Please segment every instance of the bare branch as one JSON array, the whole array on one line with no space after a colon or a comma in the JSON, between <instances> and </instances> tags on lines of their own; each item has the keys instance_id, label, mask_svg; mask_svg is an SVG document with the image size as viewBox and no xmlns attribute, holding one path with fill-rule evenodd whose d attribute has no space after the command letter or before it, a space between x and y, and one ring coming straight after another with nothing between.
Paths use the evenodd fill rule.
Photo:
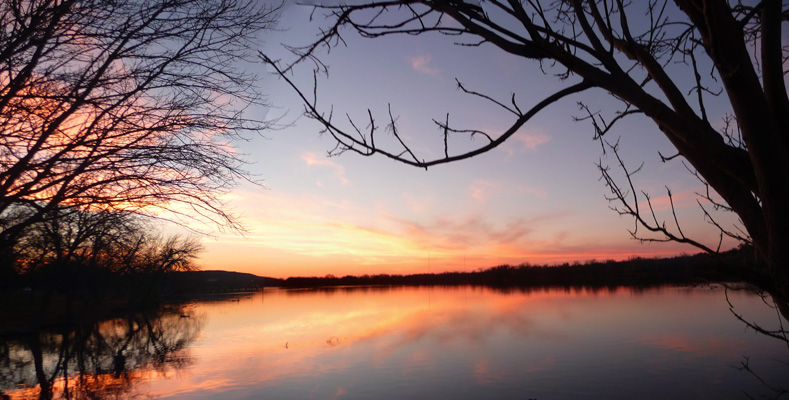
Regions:
<instances>
[{"instance_id":1,"label":"bare branch","mask_svg":"<svg viewBox=\"0 0 789 400\"><path fill-rule=\"evenodd\" d=\"M320 123L337 141L339 151L352 150L367 157L377 153L412 166L422 167L463 160L495 148L509 138L537 112L560 99L592 87L599 87L624 104L612 118L581 104L579 121L590 121L605 157L612 149L628 183L617 187L607 166L598 165L617 213L634 217L633 236L639 238L638 228L657 234L643 241L679 241L713 253L715 249L687 237L680 224L670 189L667 198L671 206L673 223L669 226L658 217L647 194L635 191L632 176L613 147L603 140L627 115L643 114L677 151L671 157L659 154L663 163L681 156L716 194L700 201L705 218L720 231L719 250L724 236L753 244L789 297L789 210L785 205L789 203L789 101L784 78L789 71L789 45L780 41L789 15L789 5L774 0L754 5L740 1L710 0L703 2L688 0L602 1L580 0L545 2L537 0L490 0L483 2L418 0L369 1L314 8L326 14L328 27L312 44L292 49L296 60L282 65L261 54L261 58L304 99L306 114ZM316 79L310 102L289 76L298 63L313 62L313 74L327 72L317 53L345 43L340 34L342 27L367 39L393 35L420 35L433 33L452 36L451 42L465 46L493 45L507 55L533 61L545 77L556 78L557 83L574 82L527 109L516 102L515 92L505 102L492 95L470 90L458 82L459 89L515 116L506 132L496 135L467 127L450 126L449 115L433 120L442 135L438 159L424 160L414 153L397 130L390 110L390 130L395 138L392 149L371 140L375 130L360 131L353 122L347 130L319 111ZM453 155L450 137L483 137L486 143L472 150ZM710 211L732 211L740 218L742 227L727 228L716 221ZM716 129L710 121L718 114L725 115L723 130ZM637 200L647 200L642 211Z\"/></svg>"},{"instance_id":2,"label":"bare branch","mask_svg":"<svg viewBox=\"0 0 789 400\"><path fill-rule=\"evenodd\" d=\"M748 321L740 314L734 311L734 306L729 299L728 294L729 287L725 287L725 291L726 300L729 306L730 311L734 316L748 327L759 333L782 341L786 343L789 348L789 333L782 327L777 330L772 330L766 329L755 323ZM770 307L777 307L777 304ZM780 322L780 316L778 316Z\"/></svg>"},{"instance_id":3,"label":"bare branch","mask_svg":"<svg viewBox=\"0 0 789 400\"><path fill-rule=\"evenodd\" d=\"M220 196L241 180L255 181L243 170L245 163L227 142L273 126L273 122L244 118L244 111L251 105L264 105L263 97L255 86L256 77L241 70L238 65L252 61L258 34L269 27L277 10L248 0L192 0L113 2L92 0L32 1L20 8L18 2L3 2L0 8L4 32L0 37L0 222L0 248L7 248L23 230L64 206L92 212L126 211L151 217L182 218L216 224L222 229L243 229L236 219L225 210ZM10 218L19 206L27 210L25 219Z\"/></svg>"},{"instance_id":4,"label":"bare branch","mask_svg":"<svg viewBox=\"0 0 789 400\"><path fill-rule=\"evenodd\" d=\"M448 125L449 117L447 116L444 123L433 121L441 128L444 141L446 145L443 157L431 160L425 160L418 158L398 132L390 106L389 111L389 129L401 147L395 152L376 147L372 141L368 141L367 137L372 136L372 131L362 134L355 130L357 134L353 134L335 124L321 112L315 102L309 102L303 91L285 73L285 69L261 52L260 57L264 62L272 67L277 73L297 94L304 101L305 109L305 115L320 122L324 127L325 131L332 135L338 142L342 151L351 150L361 155L370 156L377 153L406 164L423 168L467 159L494 149L499 146L515 133L536 114L548 106L569 95L581 92L589 88L590 84L585 81L567 87L547 97L533 106L526 113L520 113L519 108L510 108L499 102L487 96L468 90L461 86L462 91L485 99L516 114L517 118L505 132L495 137L482 131L453 129ZM487 139L488 143L475 149L459 154L451 155L446 140L450 133L465 133L470 137L481 135ZM317 89L313 87L314 94Z\"/></svg>"},{"instance_id":5,"label":"bare branch","mask_svg":"<svg viewBox=\"0 0 789 400\"><path fill-rule=\"evenodd\" d=\"M611 174L609 168L603 165L601 160L597 165L601 173L606 186L611 191L612 196L606 198L610 201L621 204L612 208L621 215L633 217L635 226L630 233L633 238L642 242L664 242L671 241L688 244L710 253L716 253L717 251L697 241L685 236L680 227L673 201L671 190L667 189L672 214L677 230L677 234L671 231L664 222L660 222L655 212L649 195L643 192L649 211L649 217L652 221L646 220L644 214L639 207L639 203L632 177L643 167L643 163L637 169L630 171L625 165L619 154L618 143L612 145L606 142L606 146L614 156L620 169L624 174L629 190L624 192ZM642 227L650 232L661 234L660 238L639 236L638 227ZM631 192L633 197L629 199Z\"/></svg>"}]
</instances>

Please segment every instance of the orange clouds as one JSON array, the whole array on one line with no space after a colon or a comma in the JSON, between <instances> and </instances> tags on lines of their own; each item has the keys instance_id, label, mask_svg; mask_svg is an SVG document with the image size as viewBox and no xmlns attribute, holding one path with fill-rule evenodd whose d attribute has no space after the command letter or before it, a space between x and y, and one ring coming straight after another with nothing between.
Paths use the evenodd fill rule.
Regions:
<instances>
[{"instance_id":1,"label":"orange clouds","mask_svg":"<svg viewBox=\"0 0 789 400\"><path fill-rule=\"evenodd\" d=\"M319 157L311 152L306 152L301 155L301 158L309 168L314 166L327 168L332 171L334 176L340 184L344 186L349 184L350 182L346 177L345 168L341 165L325 157ZM322 182L318 181L318 185L322 187Z\"/></svg>"},{"instance_id":2,"label":"orange clouds","mask_svg":"<svg viewBox=\"0 0 789 400\"><path fill-rule=\"evenodd\" d=\"M243 194L233 201L242 204L249 230L243 238L229 234L203 240L208 252L202 263L205 268L238 270L276 277L324 275L330 273L340 276L353 274L441 272L485 268L501 264L540 263L549 264L588 259L624 259L634 255L655 256L657 249L635 249L629 246L603 248L572 243L579 239L565 233L553 233L553 225L573 215L565 213L544 214L529 218L517 218L503 222L481 214L451 215L426 218L406 217L384 209L359 209L351 201L338 203L315 196L301 197L272 192Z\"/></svg>"}]
</instances>

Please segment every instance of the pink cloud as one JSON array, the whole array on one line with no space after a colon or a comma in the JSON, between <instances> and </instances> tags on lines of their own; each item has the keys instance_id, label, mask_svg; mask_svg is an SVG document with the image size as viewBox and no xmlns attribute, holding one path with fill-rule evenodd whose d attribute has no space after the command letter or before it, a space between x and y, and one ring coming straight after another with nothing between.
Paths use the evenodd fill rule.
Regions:
<instances>
[{"instance_id":1,"label":"pink cloud","mask_svg":"<svg viewBox=\"0 0 789 400\"><path fill-rule=\"evenodd\" d=\"M390 215L387 217L398 224L403 233L425 248L429 248L446 251L466 250L479 247L484 248L504 244L519 243L535 231L527 219L516 219L505 224L496 224L478 216L468 216L462 219L455 217L446 217L436 218L428 222L421 222Z\"/></svg>"},{"instance_id":2,"label":"pink cloud","mask_svg":"<svg viewBox=\"0 0 789 400\"><path fill-rule=\"evenodd\" d=\"M524 132L520 131L513 136L505 143L499 147L502 151L506 152L509 157L522 152L535 150L540 146L550 141L550 137L542 132Z\"/></svg>"},{"instance_id":3,"label":"pink cloud","mask_svg":"<svg viewBox=\"0 0 789 400\"><path fill-rule=\"evenodd\" d=\"M515 141L521 144L524 150L534 150L539 146L548 142L550 137L540 132L535 132L533 133L522 133L516 134L513 138Z\"/></svg>"},{"instance_id":4,"label":"pink cloud","mask_svg":"<svg viewBox=\"0 0 789 400\"><path fill-rule=\"evenodd\" d=\"M520 193L525 193L543 200L548 199L548 193L546 190L539 188L535 188L522 185L518 185L504 182L504 183L482 180L475 180L469 185L468 189L472 198L483 203L492 195L502 195L500 194L510 195L512 191Z\"/></svg>"},{"instance_id":5,"label":"pink cloud","mask_svg":"<svg viewBox=\"0 0 789 400\"><path fill-rule=\"evenodd\" d=\"M485 201L488 197L490 192L498 188L500 186L492 182L481 180L474 180L469 186L469 190L473 199L480 201Z\"/></svg>"},{"instance_id":6,"label":"pink cloud","mask_svg":"<svg viewBox=\"0 0 789 400\"><path fill-rule=\"evenodd\" d=\"M440 71L435 67L430 65L432 61L432 57L428 55L421 55L419 56L411 57L408 59L413 69L419 73L427 75L436 76L440 76Z\"/></svg>"},{"instance_id":7,"label":"pink cloud","mask_svg":"<svg viewBox=\"0 0 789 400\"><path fill-rule=\"evenodd\" d=\"M671 205L672 201L675 209L690 207L698 207L697 201L705 205L711 202L696 193L704 193L703 187L696 190L686 190L672 193L672 197L670 200L664 189L662 194L658 193L652 193L649 202L644 199L642 194L639 193L639 207L647 210L650 202L654 211L660 211L671 210ZM711 192L711 197L721 203L725 203L716 192Z\"/></svg>"},{"instance_id":8,"label":"pink cloud","mask_svg":"<svg viewBox=\"0 0 789 400\"><path fill-rule=\"evenodd\" d=\"M301 159L305 162L308 167L317 166L322 167L326 167L334 171L335 176L344 187L351 182L345 177L345 170L343 166L324 157L317 157L313 152L306 152L301 155ZM322 186L320 182L317 185Z\"/></svg>"}]
</instances>

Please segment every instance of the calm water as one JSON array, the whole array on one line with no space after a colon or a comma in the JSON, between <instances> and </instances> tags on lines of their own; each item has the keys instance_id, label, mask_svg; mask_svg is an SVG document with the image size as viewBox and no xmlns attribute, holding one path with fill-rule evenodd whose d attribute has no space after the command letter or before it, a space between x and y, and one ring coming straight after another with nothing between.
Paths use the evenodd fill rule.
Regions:
<instances>
[{"instance_id":1,"label":"calm water","mask_svg":"<svg viewBox=\"0 0 789 400\"><path fill-rule=\"evenodd\" d=\"M781 341L752 332L731 314L723 288L714 285L702 287L671 287L638 291L628 288L601 291L543 289L503 292L485 288L378 288L319 291L272 290L223 301L201 302L157 313L104 322L69 332L51 333L0 341L0 391L11 399L62 398L254 399L487 398L540 399L592 398L653 399L680 398L738 399L779 396L777 389L789 389L789 347ZM773 329L786 322L759 297L742 291L727 293L735 311L764 327Z\"/></svg>"}]
</instances>

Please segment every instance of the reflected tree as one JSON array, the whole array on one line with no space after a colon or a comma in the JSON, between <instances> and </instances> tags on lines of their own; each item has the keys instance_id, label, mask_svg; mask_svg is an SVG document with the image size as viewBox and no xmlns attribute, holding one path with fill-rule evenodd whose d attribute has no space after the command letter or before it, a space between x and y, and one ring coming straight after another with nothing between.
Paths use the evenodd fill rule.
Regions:
<instances>
[{"instance_id":1,"label":"reflected tree","mask_svg":"<svg viewBox=\"0 0 789 400\"><path fill-rule=\"evenodd\" d=\"M744 361L740 362L739 370L749 373L763 385L770 393L770 395L762 395L758 398L763 398L778 399L789 393L789 392L786 388L782 387L780 383L778 385L768 382L750 367L750 357L744 357ZM750 399L754 399L757 398L747 393L744 394Z\"/></svg>"},{"instance_id":2,"label":"reflected tree","mask_svg":"<svg viewBox=\"0 0 789 400\"><path fill-rule=\"evenodd\" d=\"M726 285L725 290L725 297L732 315L738 320L743 323L746 328L762 335L784 342L789 350L789 332L785 324L789 322L789 305L779 297L766 292L762 290L749 287L734 287ZM751 292L760 299L764 305L775 311L775 326L771 327L746 318L736 307L729 296L729 292L741 290ZM735 368L752 376L767 390L768 395L761 394L758 398L765 398L778 399L789 393L789 388L785 386L783 382L768 381L762 375L765 371L761 368L751 366L751 358L745 354L742 361ZM776 358L770 360L776 364L771 368L787 368L789 364ZM744 394L751 399L756 398L748 393Z\"/></svg>"},{"instance_id":3,"label":"reflected tree","mask_svg":"<svg viewBox=\"0 0 789 400\"><path fill-rule=\"evenodd\" d=\"M191 312L180 307L147 314L135 314L122 318L84 325L56 332L33 333L3 340L0 364L0 389L13 394L15 390L44 399L128 398L134 397L135 385L144 381L151 374L167 375L187 367L191 362L188 352L188 346L197 336L202 324L201 320Z\"/></svg>"},{"instance_id":4,"label":"reflected tree","mask_svg":"<svg viewBox=\"0 0 789 400\"><path fill-rule=\"evenodd\" d=\"M784 301L774 295L767 293L762 290L754 290L754 294L759 297L765 306L775 311L777 324L777 328L767 328L760 325L756 322L747 320L743 315L736 310L734 305L728 295L729 290L753 290L749 288L743 289L735 289L726 286L726 300L729 306L729 309L733 316L743 323L748 328L756 332L785 342L789 349L789 332L784 325L784 321L789 322L789 305Z\"/></svg>"}]
</instances>

